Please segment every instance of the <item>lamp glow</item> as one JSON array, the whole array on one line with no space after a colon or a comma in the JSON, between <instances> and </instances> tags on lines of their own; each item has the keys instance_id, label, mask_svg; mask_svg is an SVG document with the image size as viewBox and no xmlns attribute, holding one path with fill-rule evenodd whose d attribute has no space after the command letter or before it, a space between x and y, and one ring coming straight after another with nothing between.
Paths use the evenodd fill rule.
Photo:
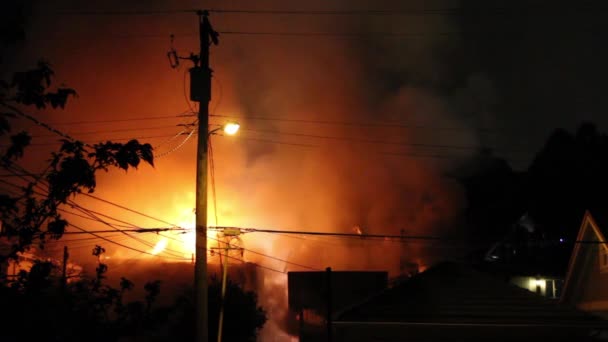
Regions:
<instances>
[{"instance_id":1,"label":"lamp glow","mask_svg":"<svg viewBox=\"0 0 608 342\"><path fill-rule=\"evenodd\" d=\"M240 127L241 126L237 123L233 122L228 122L230 123L226 123L223 127L223 131L228 135L233 135L237 133Z\"/></svg>"}]
</instances>

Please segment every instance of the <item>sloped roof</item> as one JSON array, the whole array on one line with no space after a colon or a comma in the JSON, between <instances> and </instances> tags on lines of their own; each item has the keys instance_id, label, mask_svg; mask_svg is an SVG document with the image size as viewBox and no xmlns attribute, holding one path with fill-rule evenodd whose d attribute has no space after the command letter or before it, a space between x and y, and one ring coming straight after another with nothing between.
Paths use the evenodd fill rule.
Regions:
<instances>
[{"instance_id":1,"label":"sloped roof","mask_svg":"<svg viewBox=\"0 0 608 342\"><path fill-rule=\"evenodd\" d=\"M512 324L599 324L600 319L569 307L560 305L540 296L475 270L466 265L448 262L431 268L400 285L385 291L368 300L337 315L335 321L354 322L406 322L439 323Z\"/></svg>"},{"instance_id":2,"label":"sloped roof","mask_svg":"<svg viewBox=\"0 0 608 342\"><path fill-rule=\"evenodd\" d=\"M587 218L591 219L596 226L596 227L604 236L608 236L608 211L600 208L591 208L584 213L584 219Z\"/></svg>"},{"instance_id":3,"label":"sloped roof","mask_svg":"<svg viewBox=\"0 0 608 342\"><path fill-rule=\"evenodd\" d=\"M577 237L578 244L576 243L571 255L562 293L561 301L566 302L571 296L573 291L572 278L576 267L581 267L577 262L582 249L586 244L584 243L587 230L590 229L594 234L595 239L598 241L606 241L608 222L608 211L602 210L594 209L592 215L590 210L587 210L584 215ZM608 244L600 244L601 247L608 249Z\"/></svg>"}]
</instances>

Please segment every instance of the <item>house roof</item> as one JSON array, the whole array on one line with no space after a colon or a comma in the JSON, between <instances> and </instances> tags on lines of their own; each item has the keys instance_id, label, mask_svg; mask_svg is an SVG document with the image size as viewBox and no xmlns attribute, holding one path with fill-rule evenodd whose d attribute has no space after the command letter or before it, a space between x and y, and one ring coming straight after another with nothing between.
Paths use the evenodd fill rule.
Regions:
<instances>
[{"instance_id":1,"label":"house roof","mask_svg":"<svg viewBox=\"0 0 608 342\"><path fill-rule=\"evenodd\" d=\"M607 241L606 238L608 231L608 211L602 210L594 209L592 215L590 210L587 210L584 215L577 237L575 245L570 258L561 299L563 302L569 296L572 290L572 283L571 279L573 276L574 271L577 266L577 261L582 249L586 244L584 243L586 234L589 229L594 233L594 236L597 241ZM599 244L603 248L608 249L608 244Z\"/></svg>"},{"instance_id":2,"label":"house roof","mask_svg":"<svg viewBox=\"0 0 608 342\"><path fill-rule=\"evenodd\" d=\"M445 323L508 324L600 324L600 319L569 307L558 304L536 294L475 270L467 265L447 262L431 268L400 285L387 290L358 305L338 314L335 320L346 322L400 322Z\"/></svg>"},{"instance_id":3,"label":"house roof","mask_svg":"<svg viewBox=\"0 0 608 342\"><path fill-rule=\"evenodd\" d=\"M608 236L608 211L600 208L591 208L585 212L583 220L586 218L591 219L596 226L596 227L604 236Z\"/></svg>"}]
</instances>

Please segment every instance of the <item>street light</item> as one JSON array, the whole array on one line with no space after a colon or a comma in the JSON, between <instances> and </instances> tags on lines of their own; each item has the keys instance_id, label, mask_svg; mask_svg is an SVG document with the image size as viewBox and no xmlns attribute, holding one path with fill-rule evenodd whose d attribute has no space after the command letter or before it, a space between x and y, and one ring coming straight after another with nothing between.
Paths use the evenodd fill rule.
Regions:
<instances>
[{"instance_id":1,"label":"street light","mask_svg":"<svg viewBox=\"0 0 608 342\"><path fill-rule=\"evenodd\" d=\"M224 132L228 135L233 135L237 133L240 127L240 126L238 123L234 122L227 122L223 127Z\"/></svg>"},{"instance_id":2,"label":"street light","mask_svg":"<svg viewBox=\"0 0 608 342\"><path fill-rule=\"evenodd\" d=\"M208 132L209 137L210 136L221 130L226 134L231 136L236 134L239 130L240 128L240 124L236 122L227 122L221 126L212 130Z\"/></svg>"}]
</instances>

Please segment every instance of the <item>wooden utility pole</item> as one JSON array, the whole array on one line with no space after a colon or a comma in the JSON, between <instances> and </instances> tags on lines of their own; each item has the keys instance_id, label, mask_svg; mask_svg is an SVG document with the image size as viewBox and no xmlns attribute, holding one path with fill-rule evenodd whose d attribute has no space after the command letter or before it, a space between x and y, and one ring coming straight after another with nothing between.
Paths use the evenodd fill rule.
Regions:
<instances>
[{"instance_id":1,"label":"wooden utility pole","mask_svg":"<svg viewBox=\"0 0 608 342\"><path fill-rule=\"evenodd\" d=\"M212 249L217 249L220 254L220 261L222 256L222 249L224 253L222 279L221 296L221 300L219 316L218 327L217 342L221 342L223 334L223 322L225 306L226 288L227 283L228 265L230 256L228 252L236 250L240 251L242 256L244 249L230 242L234 240L240 241L240 238L238 237L241 233L239 229L226 228L222 230L222 234L225 240L225 247L220 246Z\"/></svg>"},{"instance_id":2,"label":"wooden utility pole","mask_svg":"<svg viewBox=\"0 0 608 342\"><path fill-rule=\"evenodd\" d=\"M69 256L68 250L68 246L64 246L63 255L62 274L61 282L62 288L66 288L65 287L67 283L67 264Z\"/></svg>"},{"instance_id":3,"label":"wooden utility pole","mask_svg":"<svg viewBox=\"0 0 608 342\"><path fill-rule=\"evenodd\" d=\"M195 65L190 71L191 86L190 91L191 100L199 102L198 125L197 163L196 184L196 239L195 272L194 277L196 314L195 318L197 342L208 342L208 290L207 267L207 183L208 161L207 157L208 149L208 106L211 99L211 70L209 66L209 46L212 42L217 45L217 33L213 30L209 21L207 11L198 11L200 38L200 53L197 60L193 57Z\"/></svg>"},{"instance_id":4,"label":"wooden utility pole","mask_svg":"<svg viewBox=\"0 0 608 342\"><path fill-rule=\"evenodd\" d=\"M331 267L326 267L326 280L327 298L326 296L327 304L326 322L327 334L327 341L332 342L332 310L333 312L332 303L332 280L331 282L332 271Z\"/></svg>"}]
</instances>

